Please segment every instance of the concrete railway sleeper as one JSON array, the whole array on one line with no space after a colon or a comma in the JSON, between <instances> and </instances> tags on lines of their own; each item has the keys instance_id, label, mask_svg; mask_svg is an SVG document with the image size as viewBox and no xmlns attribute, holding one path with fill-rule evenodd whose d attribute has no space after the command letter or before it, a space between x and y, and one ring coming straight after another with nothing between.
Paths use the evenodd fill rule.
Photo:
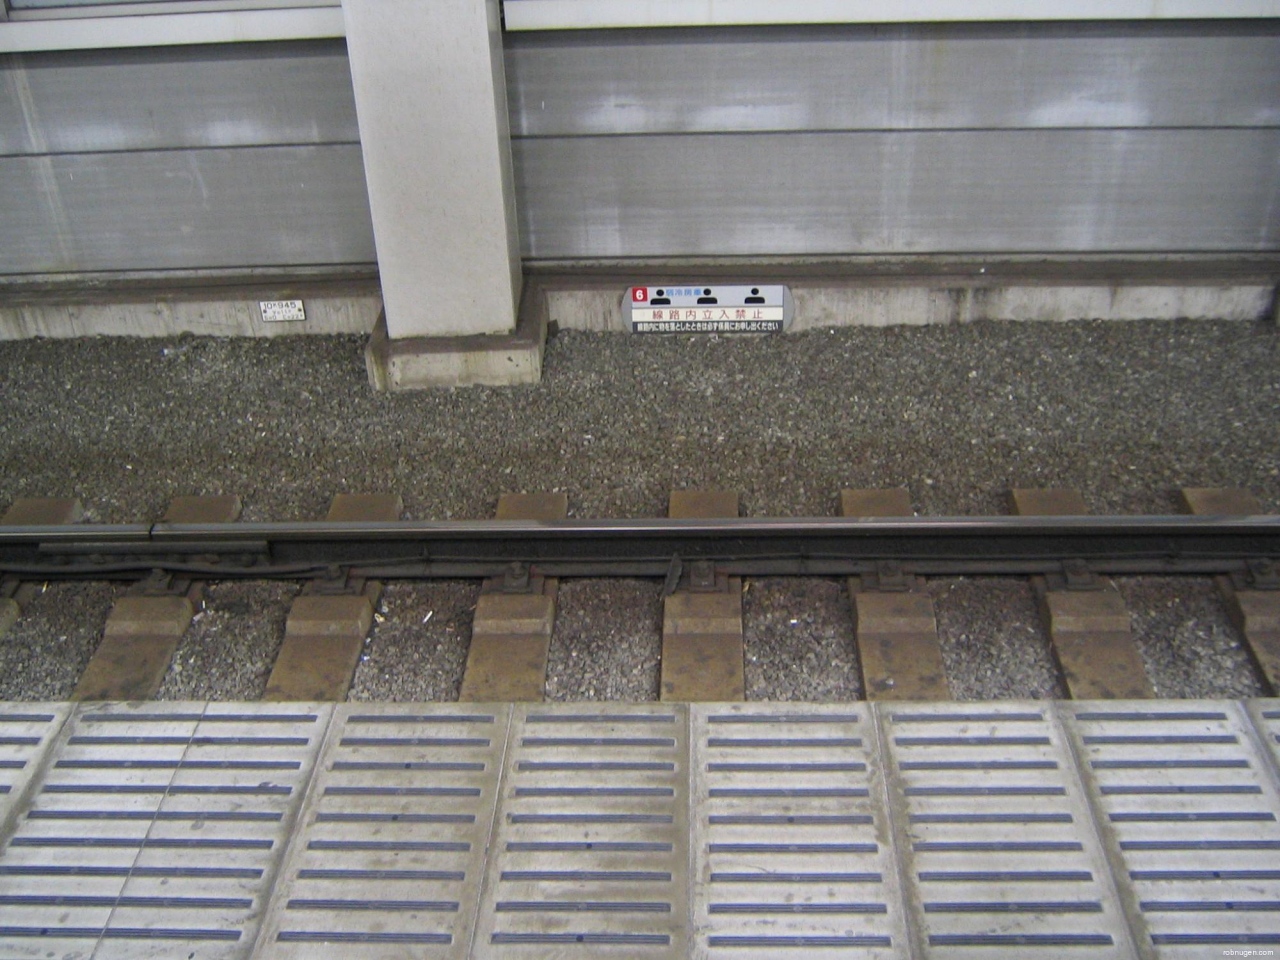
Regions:
<instances>
[{"instance_id":1,"label":"concrete railway sleeper","mask_svg":"<svg viewBox=\"0 0 1280 960\"><path fill-rule=\"evenodd\" d=\"M1147 574L1215 577L1226 608L1271 691L1280 691L1280 516L1264 515L1245 491L1184 490L1185 516L1090 517L1074 491L1015 490L1012 517L926 518L912 516L906 490L846 490L839 518L755 519L740 518L737 495L722 491L676 491L666 520L568 520L564 494L504 495L495 520L445 523L401 520L400 498L377 495L337 497L324 521L239 524L236 497L178 498L155 524L95 525L76 522L83 512L75 501L18 501L0 521L0 633L12 626L31 597L31 583L59 580L119 580L133 583L112 607L99 644L72 697L81 701L153 698L200 601L202 582L284 579L306 584L288 613L283 642L263 696L271 701L345 700L377 609L383 581L483 577L459 698L474 701L543 699L559 578L662 578L663 600L660 699L727 702L745 698L743 577L848 577L854 636L866 699L941 701L951 697L926 577L1029 576L1067 693L1079 699L1136 699L1155 695L1130 632L1130 615L1110 576Z\"/></svg>"}]
</instances>

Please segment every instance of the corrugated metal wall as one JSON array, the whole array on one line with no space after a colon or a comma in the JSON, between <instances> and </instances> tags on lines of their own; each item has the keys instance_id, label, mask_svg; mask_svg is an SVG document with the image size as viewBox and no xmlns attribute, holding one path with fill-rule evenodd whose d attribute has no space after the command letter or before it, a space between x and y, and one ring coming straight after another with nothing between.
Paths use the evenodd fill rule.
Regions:
<instances>
[{"instance_id":1,"label":"corrugated metal wall","mask_svg":"<svg viewBox=\"0 0 1280 960\"><path fill-rule=\"evenodd\" d=\"M0 59L0 273L274 267L373 262L375 258L352 90L344 43L331 41L31 54Z\"/></svg>"},{"instance_id":2,"label":"corrugated metal wall","mask_svg":"<svg viewBox=\"0 0 1280 960\"><path fill-rule=\"evenodd\" d=\"M1235 23L772 28L584 32L509 35L507 64L522 234L525 256L543 259L950 252L1265 251L1280 249L1280 23ZM45 54L0 59L0 274L363 264L374 259L352 92L341 41Z\"/></svg>"},{"instance_id":3,"label":"corrugated metal wall","mask_svg":"<svg viewBox=\"0 0 1280 960\"><path fill-rule=\"evenodd\" d=\"M524 248L533 257L1001 252L1274 250L1280 245L1280 28L1267 21L1244 24L1156 24L770 28L514 36L508 63Z\"/></svg>"}]
</instances>

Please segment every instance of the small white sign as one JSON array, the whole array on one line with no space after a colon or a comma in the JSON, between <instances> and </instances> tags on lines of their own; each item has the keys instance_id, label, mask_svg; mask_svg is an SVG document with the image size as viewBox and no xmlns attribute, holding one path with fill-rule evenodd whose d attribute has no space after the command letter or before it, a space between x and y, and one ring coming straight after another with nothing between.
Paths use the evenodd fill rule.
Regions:
<instances>
[{"instance_id":1,"label":"small white sign","mask_svg":"<svg viewBox=\"0 0 1280 960\"><path fill-rule=\"evenodd\" d=\"M278 322L305 321L306 317L302 300L283 300L281 301L260 301L260 309L263 322Z\"/></svg>"}]
</instances>

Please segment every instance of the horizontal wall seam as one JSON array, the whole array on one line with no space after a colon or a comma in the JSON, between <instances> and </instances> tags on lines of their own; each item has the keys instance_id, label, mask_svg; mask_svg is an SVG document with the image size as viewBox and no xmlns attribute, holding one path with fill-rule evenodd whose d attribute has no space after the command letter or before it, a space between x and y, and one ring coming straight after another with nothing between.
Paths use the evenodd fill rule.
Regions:
<instances>
[{"instance_id":1,"label":"horizontal wall seam","mask_svg":"<svg viewBox=\"0 0 1280 960\"><path fill-rule=\"evenodd\" d=\"M712 130L609 131L573 133L512 133L510 139L524 141L604 139L633 139L685 137L748 136L758 135L777 136L808 136L866 134L970 134L991 132L1028 134L1122 132L1146 133L1175 132L1227 132L1280 130L1278 125L1155 126L1105 126L1101 125L1044 127L1013 126L1005 127L859 127L837 128L747 128Z\"/></svg>"},{"instance_id":2,"label":"horizontal wall seam","mask_svg":"<svg viewBox=\"0 0 1280 960\"><path fill-rule=\"evenodd\" d=\"M44 152L14 152L0 153L0 160L79 156L108 156L128 154L190 153L235 150L256 150L360 146L359 139L316 142L292 142L240 144L144 147L110 150L52 150Z\"/></svg>"}]
</instances>

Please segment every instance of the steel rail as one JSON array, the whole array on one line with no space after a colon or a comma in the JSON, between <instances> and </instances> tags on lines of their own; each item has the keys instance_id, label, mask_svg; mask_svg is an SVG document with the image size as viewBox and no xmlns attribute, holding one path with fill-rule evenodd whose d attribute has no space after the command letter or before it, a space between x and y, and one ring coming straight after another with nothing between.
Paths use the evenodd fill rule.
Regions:
<instances>
[{"instance_id":1,"label":"steel rail","mask_svg":"<svg viewBox=\"0 0 1280 960\"><path fill-rule=\"evenodd\" d=\"M731 575L838 575L868 573L890 563L920 575L1021 575L1054 571L1067 562L1083 563L1096 573L1115 574L1256 572L1280 559L1280 516L981 517L862 519L837 518L573 520L549 522L504 521L292 522L276 523L23 526L0 527L0 574L30 578L135 578L156 570L213 577L305 577L336 573L404 579L492 576L521 564L549 576L668 576L683 563L703 562Z\"/></svg>"}]
</instances>

